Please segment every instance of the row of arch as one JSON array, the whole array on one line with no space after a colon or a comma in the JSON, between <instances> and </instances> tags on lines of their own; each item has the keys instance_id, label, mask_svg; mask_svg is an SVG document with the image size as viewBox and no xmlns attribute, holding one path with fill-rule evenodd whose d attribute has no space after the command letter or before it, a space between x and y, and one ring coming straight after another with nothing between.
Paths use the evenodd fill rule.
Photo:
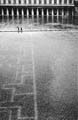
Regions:
<instances>
[{"instance_id":1,"label":"row of arch","mask_svg":"<svg viewBox=\"0 0 78 120\"><path fill-rule=\"evenodd\" d=\"M33 16L31 17L35 16L39 17L37 16L74 16L74 10L72 9L67 9L61 8L59 9L55 8L57 9L53 8L49 8L51 9L45 8L47 9L40 8L42 9L38 8L25 8L27 9L20 8L12 9L14 8L10 9L6 8L5 9L3 8L1 9L0 10L0 16L8 16L6 17L11 16L18 16L16 17L22 16L20 17L28 16L26 17Z\"/></svg>"}]
</instances>

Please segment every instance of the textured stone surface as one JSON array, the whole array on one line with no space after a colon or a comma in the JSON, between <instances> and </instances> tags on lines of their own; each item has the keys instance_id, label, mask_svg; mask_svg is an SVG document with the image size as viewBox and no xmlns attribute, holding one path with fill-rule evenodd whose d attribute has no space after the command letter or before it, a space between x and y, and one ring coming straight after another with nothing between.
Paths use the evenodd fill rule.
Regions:
<instances>
[{"instance_id":1,"label":"textured stone surface","mask_svg":"<svg viewBox=\"0 0 78 120\"><path fill-rule=\"evenodd\" d=\"M78 72L77 74L78 56L78 32L76 31L52 31L50 32L27 32L19 33L15 32L15 33L11 32L5 33L4 32L0 33L0 120L76 120L78 116L78 104L77 81Z\"/></svg>"}]
</instances>

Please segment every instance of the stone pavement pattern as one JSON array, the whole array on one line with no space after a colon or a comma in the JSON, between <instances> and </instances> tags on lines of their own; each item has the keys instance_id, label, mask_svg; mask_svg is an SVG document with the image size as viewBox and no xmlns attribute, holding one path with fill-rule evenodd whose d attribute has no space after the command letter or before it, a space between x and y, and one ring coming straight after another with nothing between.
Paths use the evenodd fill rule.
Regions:
<instances>
[{"instance_id":1,"label":"stone pavement pattern","mask_svg":"<svg viewBox=\"0 0 78 120\"><path fill-rule=\"evenodd\" d=\"M11 35L5 33L5 36L7 37L2 36L4 35L2 34L0 42L0 120L34 120L35 118L35 110L34 95L35 97L34 88L34 80L33 80L35 76L34 77L33 68L34 70L33 63L32 43L30 37L27 39L26 40L17 33L18 34L13 34L13 37L11 33L9 34ZM21 40L21 45L20 43Z\"/></svg>"},{"instance_id":2,"label":"stone pavement pattern","mask_svg":"<svg viewBox=\"0 0 78 120\"><path fill-rule=\"evenodd\" d=\"M71 32L54 31L52 32L32 32L16 33L18 32L12 33L13 32L5 33L0 33L0 120L70 120L76 120L77 116L77 112L76 109L71 111L73 113L71 117L70 115L72 114L68 111L64 111L66 116L64 118L63 113L59 118L58 116L54 116L57 112L59 116L60 107L58 107L58 102L56 108L56 113L53 108L54 107L50 107L56 103L52 103L52 99L51 97L53 89L52 87L50 86L52 81L54 73L56 75L55 77L55 81L56 81L58 86L58 83L56 79L57 77L60 82L61 82L60 78L61 80L60 74L64 74L61 79L63 79L66 73L68 77L73 81L72 86L75 86L75 88L71 88L72 92L66 92L71 94L69 96L65 98L68 103L67 106L72 102L74 107L75 99L75 92L76 84L75 79L72 80L75 76L76 75L75 70L76 62L78 58L74 59L77 50L76 49L78 45L78 38L77 31L75 32L69 31ZM58 89L55 82L53 82L55 88L54 89L57 88L57 90L56 91L56 92L58 96L60 89L59 85ZM71 82L69 82L68 85L65 83L61 84L63 85L62 90L66 85L70 88L70 86L68 86ZM65 70L63 67L66 67L66 72ZM70 77L69 77L69 73L67 72L70 72ZM68 116L70 117L67 119L67 115ZM70 111L70 106L69 105L69 109ZM75 115L74 113L73 111L75 111ZM50 87L52 88L49 90ZM61 99L63 99L62 96ZM71 66L72 63L72 68ZM49 89L48 87L49 84ZM57 96L55 97L58 98Z\"/></svg>"}]
</instances>

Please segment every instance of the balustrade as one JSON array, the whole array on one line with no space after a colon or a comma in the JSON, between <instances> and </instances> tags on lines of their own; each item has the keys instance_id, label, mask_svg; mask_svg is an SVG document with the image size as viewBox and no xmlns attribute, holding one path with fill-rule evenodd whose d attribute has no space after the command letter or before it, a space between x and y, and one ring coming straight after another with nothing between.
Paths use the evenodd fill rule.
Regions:
<instances>
[{"instance_id":1,"label":"balustrade","mask_svg":"<svg viewBox=\"0 0 78 120\"><path fill-rule=\"evenodd\" d=\"M8 5L6 4L15 5L13 4L20 5L35 5L33 4L38 5L55 5L53 4L57 5L61 5L60 6L65 4L66 5L74 5L74 4L73 0L60 0L62 1L58 0L30 0L32 2L29 2L29 0L4 0L0 0L0 4L3 5ZM42 4L39 4L40 3Z\"/></svg>"}]
</instances>

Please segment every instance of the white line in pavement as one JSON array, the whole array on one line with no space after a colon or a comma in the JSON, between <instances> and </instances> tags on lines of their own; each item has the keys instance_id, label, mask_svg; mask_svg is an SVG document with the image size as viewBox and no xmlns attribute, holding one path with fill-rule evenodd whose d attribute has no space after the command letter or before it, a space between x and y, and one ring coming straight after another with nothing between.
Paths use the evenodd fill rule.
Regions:
<instances>
[{"instance_id":1,"label":"white line in pavement","mask_svg":"<svg viewBox=\"0 0 78 120\"><path fill-rule=\"evenodd\" d=\"M17 81L18 75L19 74L18 67L20 64L20 56L17 58L17 68L16 72L15 81ZM17 89L13 88L12 99L11 97L11 101L12 103L14 99L14 95L16 90ZM22 48L21 46L19 49L20 53L21 56Z\"/></svg>"},{"instance_id":2,"label":"white line in pavement","mask_svg":"<svg viewBox=\"0 0 78 120\"><path fill-rule=\"evenodd\" d=\"M34 93L32 91L31 93L27 93L15 94L15 96L19 96L28 95L34 95Z\"/></svg>"},{"instance_id":3,"label":"white line in pavement","mask_svg":"<svg viewBox=\"0 0 78 120\"><path fill-rule=\"evenodd\" d=\"M17 115L17 118L20 118L21 114L21 107L19 107Z\"/></svg>"},{"instance_id":4,"label":"white line in pavement","mask_svg":"<svg viewBox=\"0 0 78 120\"><path fill-rule=\"evenodd\" d=\"M9 109L15 108L13 109L17 108L17 109L21 107L19 106L9 106L11 107L6 108L8 107L0 107L0 110L5 109L11 108Z\"/></svg>"},{"instance_id":5,"label":"white line in pavement","mask_svg":"<svg viewBox=\"0 0 78 120\"><path fill-rule=\"evenodd\" d=\"M11 109L9 115L9 120L11 120L12 113Z\"/></svg>"},{"instance_id":6,"label":"white line in pavement","mask_svg":"<svg viewBox=\"0 0 78 120\"><path fill-rule=\"evenodd\" d=\"M31 119L35 120L34 119L33 115L32 117L19 117L18 120L25 120L23 119L27 120L25 119L29 120L33 120Z\"/></svg>"},{"instance_id":7,"label":"white line in pavement","mask_svg":"<svg viewBox=\"0 0 78 120\"><path fill-rule=\"evenodd\" d=\"M37 93L36 84L35 71L35 67L34 54L34 48L33 43L31 38L32 46L31 45L32 54L32 65L33 69L32 67L33 71L33 81L34 93L34 103L35 107L34 105L35 109L35 120L38 120L38 113L37 100ZM32 36L31 37L32 39Z\"/></svg>"}]
</instances>

